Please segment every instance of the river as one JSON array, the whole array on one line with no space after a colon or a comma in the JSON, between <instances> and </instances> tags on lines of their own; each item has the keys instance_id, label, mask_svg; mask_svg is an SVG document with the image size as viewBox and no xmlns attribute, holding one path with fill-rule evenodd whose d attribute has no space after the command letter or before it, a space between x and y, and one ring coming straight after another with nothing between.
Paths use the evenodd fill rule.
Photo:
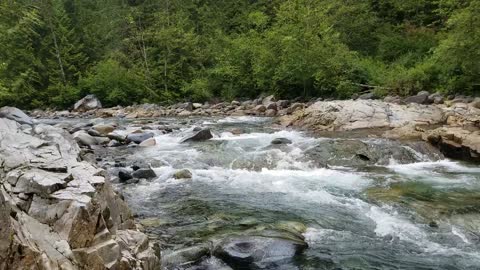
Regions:
<instances>
[{"instance_id":1,"label":"river","mask_svg":"<svg viewBox=\"0 0 480 270\"><path fill-rule=\"evenodd\" d=\"M127 163L144 161L152 166L158 177L152 180L143 180L136 184L115 184L150 235L161 243L163 256L173 251L206 243L215 243L228 235L241 235L263 228L279 228L279 224L300 224L302 236L308 247L294 256L261 264L236 265L233 269L480 269L480 168L472 164L458 162L442 158L437 154L431 154L428 149L364 136L354 139L379 149L382 162L368 163L369 157L356 155L358 161L352 164L348 155L332 152L332 148L320 150L315 154L309 154L315 146L333 144L339 149L336 138L317 137L304 132L280 129L268 118L242 117L198 118L186 121L173 118L155 119L154 123L176 127L172 133L164 134L156 131L156 145L151 147L117 148L107 152L111 158L103 157L103 165L114 159ZM196 262L188 262L166 267L170 269L230 269L220 260L207 255ZM209 127L215 138L205 142L180 143L181 138L191 130L193 126ZM193 175L192 179L173 179L172 174L179 169L189 169ZM287 138L292 144L270 145L275 138ZM138 128L139 124L129 123L126 131ZM397 155L407 155L410 159L398 161ZM330 161L319 161L326 152ZM234 129L241 135L231 134Z\"/></svg>"}]
</instances>

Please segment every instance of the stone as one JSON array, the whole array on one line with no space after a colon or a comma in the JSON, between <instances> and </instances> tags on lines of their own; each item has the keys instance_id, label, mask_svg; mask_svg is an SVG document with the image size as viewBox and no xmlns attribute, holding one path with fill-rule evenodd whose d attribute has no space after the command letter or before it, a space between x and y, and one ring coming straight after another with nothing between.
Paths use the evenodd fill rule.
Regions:
<instances>
[{"instance_id":1,"label":"stone","mask_svg":"<svg viewBox=\"0 0 480 270\"><path fill-rule=\"evenodd\" d=\"M447 157L462 160L478 162L480 161L480 130L471 130L460 127L451 127L445 126L425 132L422 137L425 140L438 147L443 154Z\"/></svg>"},{"instance_id":2,"label":"stone","mask_svg":"<svg viewBox=\"0 0 480 270\"><path fill-rule=\"evenodd\" d=\"M430 96L429 92L425 91L421 91L416 95L405 98L404 102L407 104L411 103L424 104L429 104L429 96Z\"/></svg>"},{"instance_id":3,"label":"stone","mask_svg":"<svg viewBox=\"0 0 480 270\"><path fill-rule=\"evenodd\" d=\"M271 141L271 144L275 145L284 144L291 144L292 142L292 141L286 138L276 138Z\"/></svg>"},{"instance_id":4,"label":"stone","mask_svg":"<svg viewBox=\"0 0 480 270\"><path fill-rule=\"evenodd\" d=\"M287 114L290 114L296 112L298 110L305 108L305 104L301 103L293 103L287 110Z\"/></svg>"},{"instance_id":5,"label":"stone","mask_svg":"<svg viewBox=\"0 0 480 270\"><path fill-rule=\"evenodd\" d=\"M277 113L277 111L272 109L270 109L265 112L265 116L270 117L274 117Z\"/></svg>"},{"instance_id":6,"label":"stone","mask_svg":"<svg viewBox=\"0 0 480 270\"><path fill-rule=\"evenodd\" d=\"M262 99L261 100L261 104L265 105L265 106L271 103L274 103L276 100L274 95L271 95L266 97Z\"/></svg>"},{"instance_id":7,"label":"stone","mask_svg":"<svg viewBox=\"0 0 480 270\"><path fill-rule=\"evenodd\" d=\"M261 113L266 111L266 106L264 105L257 105L254 109L255 111Z\"/></svg>"},{"instance_id":8,"label":"stone","mask_svg":"<svg viewBox=\"0 0 480 270\"><path fill-rule=\"evenodd\" d=\"M480 109L480 97L478 97L474 99L470 104L471 106L477 109Z\"/></svg>"},{"instance_id":9,"label":"stone","mask_svg":"<svg viewBox=\"0 0 480 270\"><path fill-rule=\"evenodd\" d=\"M267 110L275 110L276 112L277 108L277 104L274 102L272 102L266 105L266 107Z\"/></svg>"},{"instance_id":10,"label":"stone","mask_svg":"<svg viewBox=\"0 0 480 270\"><path fill-rule=\"evenodd\" d=\"M148 133L136 133L128 134L126 138L126 141L127 143L132 142L139 144L148 139L154 137L154 134L150 132L146 132Z\"/></svg>"},{"instance_id":11,"label":"stone","mask_svg":"<svg viewBox=\"0 0 480 270\"><path fill-rule=\"evenodd\" d=\"M110 142L106 145L109 147L117 147L122 145L123 144L116 140L110 140Z\"/></svg>"},{"instance_id":12,"label":"stone","mask_svg":"<svg viewBox=\"0 0 480 270\"><path fill-rule=\"evenodd\" d=\"M73 111L79 112L83 112L96 109L100 109L102 108L102 104L101 103L95 95L88 95L83 98L75 103L74 106Z\"/></svg>"},{"instance_id":13,"label":"stone","mask_svg":"<svg viewBox=\"0 0 480 270\"><path fill-rule=\"evenodd\" d=\"M192 115L192 112L187 110L184 110L182 111L176 115L180 116L187 117Z\"/></svg>"},{"instance_id":14,"label":"stone","mask_svg":"<svg viewBox=\"0 0 480 270\"><path fill-rule=\"evenodd\" d=\"M82 146L88 146L88 147L99 144L98 143L98 142L94 137L90 135L86 132L82 130L80 131L78 131L73 134L73 137L78 144Z\"/></svg>"},{"instance_id":15,"label":"stone","mask_svg":"<svg viewBox=\"0 0 480 270\"><path fill-rule=\"evenodd\" d=\"M286 108L290 105L290 101L288 100L281 100L277 101L277 107L280 108Z\"/></svg>"},{"instance_id":16,"label":"stone","mask_svg":"<svg viewBox=\"0 0 480 270\"><path fill-rule=\"evenodd\" d=\"M155 146L156 144L156 139L154 138L150 138L144 141L139 144L140 147L148 147Z\"/></svg>"},{"instance_id":17,"label":"stone","mask_svg":"<svg viewBox=\"0 0 480 270\"><path fill-rule=\"evenodd\" d=\"M114 140L121 142L125 142L126 140L126 136L118 133L112 132L110 133L108 133L107 136L109 139Z\"/></svg>"},{"instance_id":18,"label":"stone","mask_svg":"<svg viewBox=\"0 0 480 270\"><path fill-rule=\"evenodd\" d=\"M368 93L366 93L359 96L358 99L364 100L368 100L375 99L376 97L374 93L370 92Z\"/></svg>"},{"instance_id":19,"label":"stone","mask_svg":"<svg viewBox=\"0 0 480 270\"><path fill-rule=\"evenodd\" d=\"M166 269L174 268L182 265L189 264L193 264L201 261L201 259L210 254L210 246L206 244L202 245L194 246L172 251L166 252L162 257L162 266Z\"/></svg>"},{"instance_id":20,"label":"stone","mask_svg":"<svg viewBox=\"0 0 480 270\"><path fill-rule=\"evenodd\" d=\"M234 128L229 131L234 135L239 135L245 133L245 130L241 128Z\"/></svg>"},{"instance_id":21,"label":"stone","mask_svg":"<svg viewBox=\"0 0 480 270\"><path fill-rule=\"evenodd\" d=\"M213 138L213 136L210 130L211 129L201 129L197 131L192 132L194 133L181 139L180 143L191 142L196 142L209 140L209 139Z\"/></svg>"},{"instance_id":22,"label":"stone","mask_svg":"<svg viewBox=\"0 0 480 270\"><path fill-rule=\"evenodd\" d=\"M118 177L120 182L122 182L122 183L127 181L133 178L132 174L127 170L125 169L120 169L118 172Z\"/></svg>"},{"instance_id":23,"label":"stone","mask_svg":"<svg viewBox=\"0 0 480 270\"><path fill-rule=\"evenodd\" d=\"M192 177L192 173L187 169L183 169L175 172L173 176L176 179L191 179Z\"/></svg>"},{"instance_id":24,"label":"stone","mask_svg":"<svg viewBox=\"0 0 480 270\"><path fill-rule=\"evenodd\" d=\"M99 125L94 125L92 128L97 131L97 132L103 136L106 136L115 130L115 127L111 125L101 124L97 124Z\"/></svg>"},{"instance_id":25,"label":"stone","mask_svg":"<svg viewBox=\"0 0 480 270\"><path fill-rule=\"evenodd\" d=\"M135 170L132 174L132 175L134 178L138 178L140 179L142 178L147 179L151 179L157 177L157 176L154 171L150 168L141 168L137 170Z\"/></svg>"},{"instance_id":26,"label":"stone","mask_svg":"<svg viewBox=\"0 0 480 270\"><path fill-rule=\"evenodd\" d=\"M0 108L0 118L6 118L17 122L21 124L33 125L33 121L31 118L18 108L5 106L5 107Z\"/></svg>"}]
</instances>

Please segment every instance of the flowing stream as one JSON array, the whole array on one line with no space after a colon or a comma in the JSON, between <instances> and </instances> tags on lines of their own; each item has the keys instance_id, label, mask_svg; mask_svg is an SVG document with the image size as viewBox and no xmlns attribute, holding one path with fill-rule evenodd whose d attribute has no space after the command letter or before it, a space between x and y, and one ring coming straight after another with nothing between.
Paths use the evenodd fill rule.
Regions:
<instances>
[{"instance_id":1,"label":"flowing stream","mask_svg":"<svg viewBox=\"0 0 480 270\"><path fill-rule=\"evenodd\" d=\"M320 167L321 155L306 155L316 147L336 139L315 137L301 131L276 129L269 118L229 117L224 118L198 118L179 125L179 119L160 119L164 125L177 125L178 129L168 134L156 134L157 146L120 149L116 155L130 162L145 161L153 167L158 177L152 180L143 180L136 184L117 184L120 190L151 236L160 240L163 250L176 250L204 243L233 233L239 234L254 227L275 225L284 222L298 222L304 224L307 229L302 233L309 247L284 264L265 266L266 269L480 269L480 168L474 165L444 159L407 145L399 146L416 161L411 163L399 162L393 154L386 163L369 165L353 164L340 153L329 153L329 158L336 161ZM211 128L215 138L205 142L180 143L181 139L194 125ZM173 269L223 269L217 259L208 258L201 266L177 266ZM392 141L363 137L357 140L386 149L392 149ZM193 173L192 179L173 179L173 173L185 167ZM292 144L270 145L274 138L288 138ZM235 128L243 132L237 136L230 132ZM361 155L359 161L369 159Z\"/></svg>"}]
</instances>

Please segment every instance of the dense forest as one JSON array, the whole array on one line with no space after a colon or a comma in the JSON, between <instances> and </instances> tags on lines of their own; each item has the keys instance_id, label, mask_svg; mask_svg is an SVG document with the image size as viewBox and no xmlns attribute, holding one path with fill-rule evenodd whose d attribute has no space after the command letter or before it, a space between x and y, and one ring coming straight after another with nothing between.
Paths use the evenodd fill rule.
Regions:
<instances>
[{"instance_id":1,"label":"dense forest","mask_svg":"<svg viewBox=\"0 0 480 270\"><path fill-rule=\"evenodd\" d=\"M480 0L186 0L1 0L0 5L0 105L13 105L25 108L53 107L66 108L83 95L93 93L107 106L146 102L158 103L182 100L203 101L218 98L226 100L255 97L263 93L272 93L285 97L327 97L346 98L370 85L378 96L389 94L409 95L422 90L471 94L480 93Z\"/></svg>"}]
</instances>

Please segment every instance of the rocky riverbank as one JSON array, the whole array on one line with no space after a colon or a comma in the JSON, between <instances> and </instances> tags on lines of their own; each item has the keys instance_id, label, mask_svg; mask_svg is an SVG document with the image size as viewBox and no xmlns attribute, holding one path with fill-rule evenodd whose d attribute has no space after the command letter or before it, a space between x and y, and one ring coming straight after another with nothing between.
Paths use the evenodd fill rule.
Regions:
<instances>
[{"instance_id":1,"label":"rocky riverbank","mask_svg":"<svg viewBox=\"0 0 480 270\"><path fill-rule=\"evenodd\" d=\"M43 124L34 124L30 118L15 108L3 108L1 112L0 125L0 269L159 269L159 258L153 245L145 234L137 230L131 211L121 197L114 192L105 171L81 159L79 147L71 135L63 129Z\"/></svg>"},{"instance_id":2,"label":"rocky riverbank","mask_svg":"<svg viewBox=\"0 0 480 270\"><path fill-rule=\"evenodd\" d=\"M480 161L480 109L477 103L456 103L448 105L442 104L425 105L414 103L404 105L375 100L347 100L343 101L320 101L315 103L303 110L299 110L291 115L281 117L278 122L287 127L291 126L305 129L315 132L347 132L362 131L368 134L387 138L404 140L409 139L423 139L438 147L448 157L471 161Z\"/></svg>"}]
</instances>

